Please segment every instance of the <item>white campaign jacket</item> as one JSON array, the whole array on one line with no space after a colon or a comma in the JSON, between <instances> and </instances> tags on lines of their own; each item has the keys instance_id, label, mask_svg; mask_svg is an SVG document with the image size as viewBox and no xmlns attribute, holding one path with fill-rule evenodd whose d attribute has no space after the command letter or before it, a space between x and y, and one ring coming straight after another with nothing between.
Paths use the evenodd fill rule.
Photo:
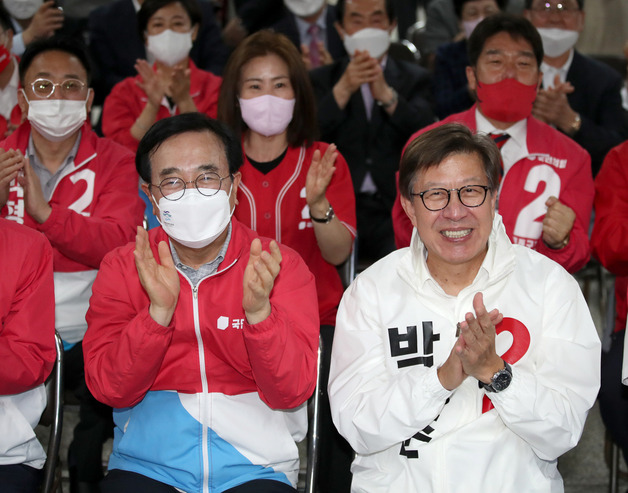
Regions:
<instances>
[{"instance_id":1,"label":"white campaign jacket","mask_svg":"<svg viewBox=\"0 0 628 493\"><path fill-rule=\"evenodd\" d=\"M597 395L600 377L600 342L587 306L576 281L559 265L527 247L512 245L505 232L500 216L496 214L487 254L474 282L455 297L446 294L429 274L423 245L415 230L411 246L392 253L362 273L346 291L339 308L332 356L329 393L334 423L358 454L353 464L352 492L439 493L563 492L563 483L556 466L558 457L576 445L581 435L586 416ZM452 393L441 387L436 370L445 362L455 342L456 326L472 308L472 297L481 290L487 310L498 308L506 319L497 327L496 351L513 367L513 382L504 392L487 395L470 376ZM483 413L483 406L495 407Z\"/></svg>"}]
</instances>

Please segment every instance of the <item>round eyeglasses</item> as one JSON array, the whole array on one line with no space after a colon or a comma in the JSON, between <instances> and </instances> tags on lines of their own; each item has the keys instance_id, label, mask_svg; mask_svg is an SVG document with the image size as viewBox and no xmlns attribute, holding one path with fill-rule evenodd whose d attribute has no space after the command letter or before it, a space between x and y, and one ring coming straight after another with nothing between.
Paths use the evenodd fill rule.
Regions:
<instances>
[{"instance_id":1,"label":"round eyeglasses","mask_svg":"<svg viewBox=\"0 0 628 493\"><path fill-rule=\"evenodd\" d=\"M431 211L438 211L446 208L450 202L451 192L456 192L461 203L468 208L480 207L485 201L487 194L490 187L482 185L469 185L456 189L434 188L418 193L412 193L411 195L420 197L425 207Z\"/></svg>"},{"instance_id":2,"label":"round eyeglasses","mask_svg":"<svg viewBox=\"0 0 628 493\"><path fill-rule=\"evenodd\" d=\"M193 183L195 187L201 195L208 196L213 196L221 189L222 181L228 178L234 178L231 174L225 177L220 177L217 173L211 172L207 172L199 175L195 180L189 181L185 181L181 178L177 177L170 177L165 179L158 185L154 185L150 184L149 186L154 186L159 189L163 197L168 200L175 201L180 199L184 195L187 188L187 184Z\"/></svg>"},{"instance_id":3,"label":"round eyeglasses","mask_svg":"<svg viewBox=\"0 0 628 493\"><path fill-rule=\"evenodd\" d=\"M570 16L580 11L580 8L576 5L570 5L566 2L562 2L558 3L554 6L549 2L544 2L536 6L531 9L534 13L542 17L548 17L554 12L564 16Z\"/></svg>"},{"instance_id":4,"label":"round eyeglasses","mask_svg":"<svg viewBox=\"0 0 628 493\"><path fill-rule=\"evenodd\" d=\"M60 83L56 83L44 78L40 78L32 82L31 85L32 90L35 95L41 98L50 98L58 87L61 92L61 94L64 98L71 99L80 95L86 85L85 83L77 79L67 79Z\"/></svg>"}]
</instances>

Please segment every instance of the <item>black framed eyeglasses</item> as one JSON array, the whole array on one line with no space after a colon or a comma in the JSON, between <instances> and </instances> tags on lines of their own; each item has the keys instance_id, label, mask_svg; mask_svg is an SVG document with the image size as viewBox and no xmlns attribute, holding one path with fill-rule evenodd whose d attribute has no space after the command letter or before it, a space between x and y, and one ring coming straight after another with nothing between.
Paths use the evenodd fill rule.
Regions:
<instances>
[{"instance_id":1,"label":"black framed eyeglasses","mask_svg":"<svg viewBox=\"0 0 628 493\"><path fill-rule=\"evenodd\" d=\"M451 192L456 192L461 203L468 208L480 207L485 201L488 191L492 188L484 185L468 185L463 187L451 189L439 188L434 188L417 193L411 193L412 196L420 196L424 206L430 211L438 211L446 208L450 202Z\"/></svg>"},{"instance_id":2,"label":"black framed eyeglasses","mask_svg":"<svg viewBox=\"0 0 628 493\"><path fill-rule=\"evenodd\" d=\"M175 201L183 197L187 188L187 184L193 183L195 187L201 195L208 196L213 196L221 189L222 181L229 178L233 179L233 175L230 174L225 177L220 177L216 172L206 172L201 174L194 180L190 181L186 181L178 177L170 177L163 180L157 185L150 184L149 186L153 186L159 189L163 197L168 200Z\"/></svg>"}]
</instances>

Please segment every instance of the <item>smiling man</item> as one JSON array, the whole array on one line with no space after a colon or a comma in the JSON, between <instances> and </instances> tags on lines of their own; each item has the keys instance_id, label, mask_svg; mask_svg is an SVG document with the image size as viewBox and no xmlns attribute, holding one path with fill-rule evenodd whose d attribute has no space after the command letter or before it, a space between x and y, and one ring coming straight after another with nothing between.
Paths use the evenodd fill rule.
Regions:
<instances>
[{"instance_id":1,"label":"smiling man","mask_svg":"<svg viewBox=\"0 0 628 493\"><path fill-rule=\"evenodd\" d=\"M473 31L468 41L470 65L466 70L469 87L475 94L477 103L468 110L451 116L435 125L451 122L462 123L474 131L491 135L501 150L500 182L494 190L498 197L498 208L511 242L532 248L559 263L570 272L575 272L584 266L590 258L588 233L594 193L589 154L565 135L533 117L532 109L542 77L540 68L543 58L542 40L529 20L508 14L497 14L483 20ZM412 226L398 199L393 207L393 222L398 247L409 246ZM411 137L410 141L421 133L424 129Z\"/></svg>"},{"instance_id":2,"label":"smiling man","mask_svg":"<svg viewBox=\"0 0 628 493\"><path fill-rule=\"evenodd\" d=\"M562 480L556 468L557 457L576 445L599 387L599 339L578 284L563 268L530 249L511 243L495 207L500 164L499 151L487 136L473 135L467 127L457 124L446 124L423 134L409 145L400 164L400 187L403 207L416 229L410 247L392 253L361 274L344 295L339 309L332 355L329 392L334 423L358 454L353 464L352 492L483 492L520 491L533 492L562 491Z\"/></svg>"}]
</instances>

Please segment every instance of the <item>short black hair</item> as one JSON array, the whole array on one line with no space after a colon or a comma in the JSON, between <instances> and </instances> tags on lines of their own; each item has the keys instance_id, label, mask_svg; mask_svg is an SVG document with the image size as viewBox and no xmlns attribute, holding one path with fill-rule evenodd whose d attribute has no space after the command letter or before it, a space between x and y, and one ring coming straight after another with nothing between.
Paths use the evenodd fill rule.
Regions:
<instances>
[{"instance_id":1,"label":"short black hair","mask_svg":"<svg viewBox=\"0 0 628 493\"><path fill-rule=\"evenodd\" d=\"M463 5L466 3L475 0L453 0L453 2L455 13L458 19L461 19ZM495 0L498 7L502 12L505 8L508 0Z\"/></svg>"},{"instance_id":2,"label":"short black hair","mask_svg":"<svg viewBox=\"0 0 628 493\"><path fill-rule=\"evenodd\" d=\"M533 0L525 0L524 8L528 10L531 9L531 5L532 7ZM577 0L578 5L580 10L582 10L584 7L584 0Z\"/></svg>"},{"instance_id":3,"label":"short black hair","mask_svg":"<svg viewBox=\"0 0 628 493\"><path fill-rule=\"evenodd\" d=\"M160 9L171 4L178 3L185 9L190 19L192 26L201 24L202 20L202 12L197 0L144 0L137 14L137 27L141 39L144 39L145 32L150 18Z\"/></svg>"},{"instance_id":4,"label":"short black hair","mask_svg":"<svg viewBox=\"0 0 628 493\"><path fill-rule=\"evenodd\" d=\"M337 20L342 27L344 17L346 0L338 0L336 4ZM396 14L393 2L393 0L384 0L385 4L386 11L388 18L389 22L393 22L396 18Z\"/></svg>"},{"instance_id":5,"label":"short black hair","mask_svg":"<svg viewBox=\"0 0 628 493\"><path fill-rule=\"evenodd\" d=\"M14 30L10 15L5 8L2 2L0 2L0 25L4 31L10 31L8 30L14 31Z\"/></svg>"},{"instance_id":6,"label":"short black hair","mask_svg":"<svg viewBox=\"0 0 628 493\"><path fill-rule=\"evenodd\" d=\"M481 21L473 31L467 42L469 62L471 67L476 67L478 59L481 54L485 44L488 39L502 32L508 33L513 39L517 40L522 38L530 44L537 62L537 66L540 67L544 57L542 40L537 30L530 21L522 16L508 13L501 13L487 17Z\"/></svg>"},{"instance_id":7,"label":"short black hair","mask_svg":"<svg viewBox=\"0 0 628 493\"><path fill-rule=\"evenodd\" d=\"M238 171L243 161L241 145L227 125L204 114L196 112L191 112L169 117L156 122L140 140L136 154L135 160L137 172L145 182L151 183L151 164L150 160L161 144L171 137L190 132L209 132L221 140L227 160L230 174L232 175Z\"/></svg>"},{"instance_id":8,"label":"short black hair","mask_svg":"<svg viewBox=\"0 0 628 493\"><path fill-rule=\"evenodd\" d=\"M21 86L24 86L24 80L25 74L36 56L49 51L61 51L75 57L79 60L86 72L88 87L91 83L91 66L87 50L83 42L77 39L66 36L54 36L50 38L37 40L29 44L24 53L19 63L19 74Z\"/></svg>"},{"instance_id":9,"label":"short black hair","mask_svg":"<svg viewBox=\"0 0 628 493\"><path fill-rule=\"evenodd\" d=\"M410 142L401 159L399 170L399 191L402 196L409 200L413 199L413 188L420 175L429 169L438 166L451 156L462 154L479 156L491 193L495 193L499 185L499 171L501 167L501 155L494 141L487 134L474 133L467 127L458 123L447 123L436 127L420 135Z\"/></svg>"}]
</instances>

